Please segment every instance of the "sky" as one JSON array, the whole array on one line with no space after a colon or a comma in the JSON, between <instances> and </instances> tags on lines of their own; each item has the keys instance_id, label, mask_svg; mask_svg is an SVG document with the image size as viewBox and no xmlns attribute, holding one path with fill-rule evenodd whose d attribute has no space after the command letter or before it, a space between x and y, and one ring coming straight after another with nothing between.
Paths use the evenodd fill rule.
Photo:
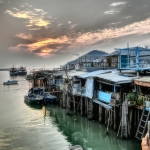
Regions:
<instances>
[{"instance_id":1,"label":"sky","mask_svg":"<svg viewBox=\"0 0 150 150\"><path fill-rule=\"evenodd\" d=\"M102 50L109 53L113 52L115 48L122 48L126 47L128 42L130 47L137 46L150 47L150 0L127 0L123 1L109 0L8 0L0 0L0 67L11 67L13 64L19 67L21 65L29 67L43 67L43 66L51 68L58 67L65 64L67 62L73 60L86 53L92 50Z\"/></svg>"}]
</instances>

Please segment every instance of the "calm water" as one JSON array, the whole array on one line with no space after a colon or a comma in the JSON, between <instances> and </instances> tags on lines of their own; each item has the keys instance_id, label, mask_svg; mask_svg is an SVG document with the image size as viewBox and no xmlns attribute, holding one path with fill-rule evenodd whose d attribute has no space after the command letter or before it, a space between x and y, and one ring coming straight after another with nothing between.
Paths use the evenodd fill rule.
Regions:
<instances>
[{"instance_id":1,"label":"calm water","mask_svg":"<svg viewBox=\"0 0 150 150\"><path fill-rule=\"evenodd\" d=\"M27 105L24 101L24 96L27 92L32 83L26 81L24 76L20 76L13 78L19 80L19 85L2 85L2 82L10 79L9 73L4 71L0 71L0 150L69 150L69 146L78 144L83 146L85 150L141 150L140 145L136 140L126 140L116 139L116 132L110 131L109 137L105 135L106 127L103 125L101 125L97 122L87 120L86 117L80 117L80 115L72 116L66 116L65 110L55 105L43 106Z\"/></svg>"}]
</instances>

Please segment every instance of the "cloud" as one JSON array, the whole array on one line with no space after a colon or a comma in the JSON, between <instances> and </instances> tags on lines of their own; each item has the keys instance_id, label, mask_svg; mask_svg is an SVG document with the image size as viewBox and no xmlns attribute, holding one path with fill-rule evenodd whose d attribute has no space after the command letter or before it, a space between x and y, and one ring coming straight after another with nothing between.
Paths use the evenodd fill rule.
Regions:
<instances>
[{"instance_id":1,"label":"cloud","mask_svg":"<svg viewBox=\"0 0 150 150\"><path fill-rule=\"evenodd\" d=\"M29 7L33 7L33 6L27 3L24 4L27 5Z\"/></svg>"},{"instance_id":2,"label":"cloud","mask_svg":"<svg viewBox=\"0 0 150 150\"><path fill-rule=\"evenodd\" d=\"M133 17L131 15L129 16L124 17L125 19L129 19Z\"/></svg>"},{"instance_id":3,"label":"cloud","mask_svg":"<svg viewBox=\"0 0 150 150\"><path fill-rule=\"evenodd\" d=\"M69 46L71 44L69 38L65 36L57 38L56 39L48 38L40 40L31 44L18 44L18 45L14 47L11 47L8 49L13 50L19 50L17 51L23 50L31 52L36 54L36 53L41 56L43 56L42 53L45 53L46 55L46 56L53 53L57 53L61 51L65 51ZM28 38L25 36L28 36L23 34L19 34L16 36L24 39Z\"/></svg>"},{"instance_id":4,"label":"cloud","mask_svg":"<svg viewBox=\"0 0 150 150\"><path fill-rule=\"evenodd\" d=\"M20 34L16 34L15 37L18 37L24 39L32 39L32 35L31 34L21 33Z\"/></svg>"},{"instance_id":5,"label":"cloud","mask_svg":"<svg viewBox=\"0 0 150 150\"><path fill-rule=\"evenodd\" d=\"M69 21L68 20L68 24L71 24L73 22Z\"/></svg>"},{"instance_id":6,"label":"cloud","mask_svg":"<svg viewBox=\"0 0 150 150\"><path fill-rule=\"evenodd\" d=\"M4 3L2 2L4 1L0 0L0 3Z\"/></svg>"},{"instance_id":7,"label":"cloud","mask_svg":"<svg viewBox=\"0 0 150 150\"><path fill-rule=\"evenodd\" d=\"M38 55L43 56L42 54L44 53L47 55L46 56L52 53L57 53L61 51L78 48L89 45L91 45L95 44L99 42L104 42L105 40L114 39L131 35L136 34L146 34L150 33L150 18L140 22L136 22L126 26L118 28L108 28L101 30L100 29L94 32L78 33L76 33L75 37L61 36L63 37L55 38L43 38L42 40L28 44L18 44L17 46L9 48L12 50L25 50L29 51L33 53L38 53ZM28 37L33 39L35 38L30 35L22 33L18 34L15 36L25 39L29 38Z\"/></svg>"},{"instance_id":8,"label":"cloud","mask_svg":"<svg viewBox=\"0 0 150 150\"><path fill-rule=\"evenodd\" d=\"M74 24L72 25L71 25L70 29L72 29L76 27L77 25L78 24Z\"/></svg>"},{"instance_id":9,"label":"cloud","mask_svg":"<svg viewBox=\"0 0 150 150\"><path fill-rule=\"evenodd\" d=\"M91 33L93 32L88 32L80 36L76 39L76 42L80 45L84 44L85 45L89 45L94 44L98 42L110 39L118 38L120 37L136 34L146 34L150 33L150 18L140 22L136 22L132 24L119 28L111 28L100 30L97 32Z\"/></svg>"},{"instance_id":10,"label":"cloud","mask_svg":"<svg viewBox=\"0 0 150 150\"><path fill-rule=\"evenodd\" d=\"M123 2L115 2L109 5L113 7L114 7L122 5L125 5L127 3L125 2L121 1Z\"/></svg>"},{"instance_id":11,"label":"cloud","mask_svg":"<svg viewBox=\"0 0 150 150\"><path fill-rule=\"evenodd\" d=\"M40 30L42 28L31 28L28 30Z\"/></svg>"},{"instance_id":12,"label":"cloud","mask_svg":"<svg viewBox=\"0 0 150 150\"><path fill-rule=\"evenodd\" d=\"M58 27L64 25L61 23L57 25Z\"/></svg>"},{"instance_id":13,"label":"cloud","mask_svg":"<svg viewBox=\"0 0 150 150\"><path fill-rule=\"evenodd\" d=\"M120 22L114 22L112 23L107 24L109 25L114 25L122 23Z\"/></svg>"},{"instance_id":14,"label":"cloud","mask_svg":"<svg viewBox=\"0 0 150 150\"><path fill-rule=\"evenodd\" d=\"M105 11L104 14L112 14L119 13L119 11L115 10L108 10L110 11Z\"/></svg>"},{"instance_id":15,"label":"cloud","mask_svg":"<svg viewBox=\"0 0 150 150\"><path fill-rule=\"evenodd\" d=\"M10 15L16 18L28 19L27 20L29 21L26 21L26 26L29 27L35 26L40 27L50 28L49 27L49 26L51 23L49 19L47 18L50 16L45 15L48 13L46 12L45 12L41 9L37 9L35 8L32 10L27 9L22 7L22 9L23 9L25 10L21 10L17 8L13 8L14 11L8 10L5 11L5 13ZM31 5L28 6L31 7Z\"/></svg>"}]
</instances>

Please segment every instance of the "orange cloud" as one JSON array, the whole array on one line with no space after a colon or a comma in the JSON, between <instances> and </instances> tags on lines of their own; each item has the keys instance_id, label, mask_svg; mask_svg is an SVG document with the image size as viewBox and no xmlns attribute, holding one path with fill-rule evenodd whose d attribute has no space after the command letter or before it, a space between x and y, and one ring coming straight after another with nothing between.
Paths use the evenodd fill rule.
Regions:
<instances>
[{"instance_id":1,"label":"orange cloud","mask_svg":"<svg viewBox=\"0 0 150 150\"><path fill-rule=\"evenodd\" d=\"M98 32L91 33L93 32L88 32L84 34L83 34L76 39L76 42L84 45L88 45L96 43L101 41L110 39L117 38L130 35L135 34L145 34L150 33L150 19L146 19L146 20L140 22L136 22L132 24L119 28L111 28L100 30L96 31Z\"/></svg>"},{"instance_id":2,"label":"orange cloud","mask_svg":"<svg viewBox=\"0 0 150 150\"><path fill-rule=\"evenodd\" d=\"M50 38L42 39L39 41L35 42L31 44L18 44L17 46L13 47L9 48L11 49L16 50L27 50L41 56L47 56L52 53L56 53L62 50L62 49L65 50L79 48L88 45L96 44L98 42L106 40L104 41L106 41L110 39L118 38L126 36L136 34L134 35L141 34L146 34L150 33L150 19L146 19L146 20L140 22L136 22L126 26L118 28L108 28L101 30L100 29L94 32L81 33L80 31L78 34L77 32L75 37L70 37L64 36L54 39ZM24 33L17 34L16 36L22 38L27 39L28 37L31 38L31 36ZM33 36L32 39L34 39Z\"/></svg>"},{"instance_id":3,"label":"orange cloud","mask_svg":"<svg viewBox=\"0 0 150 150\"><path fill-rule=\"evenodd\" d=\"M68 38L65 36L62 37L54 39L50 38L46 39L43 40L32 44L29 44L28 47L33 50L35 50L39 48L48 46L48 45L57 43L61 44L66 43L70 43Z\"/></svg>"},{"instance_id":4,"label":"orange cloud","mask_svg":"<svg viewBox=\"0 0 150 150\"><path fill-rule=\"evenodd\" d=\"M46 16L47 12L45 12L41 9L35 9L32 11L28 9L22 10L16 9L18 8L13 8L14 10L14 12L10 10L5 11L5 13L17 18L28 19L27 23L26 21L26 26L29 27L35 26L48 28L51 23L49 19L45 19L49 17L50 16Z\"/></svg>"}]
</instances>

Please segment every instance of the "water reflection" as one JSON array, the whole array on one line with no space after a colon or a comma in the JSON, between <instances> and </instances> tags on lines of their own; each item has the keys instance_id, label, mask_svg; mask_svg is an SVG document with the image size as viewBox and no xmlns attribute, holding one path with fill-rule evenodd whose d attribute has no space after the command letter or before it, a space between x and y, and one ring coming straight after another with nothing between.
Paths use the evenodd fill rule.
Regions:
<instances>
[{"instance_id":1,"label":"water reflection","mask_svg":"<svg viewBox=\"0 0 150 150\"><path fill-rule=\"evenodd\" d=\"M112 131L109 132L111 133L107 136L105 133L106 131L106 127L103 125L99 125L98 122L90 121L88 121L86 117L81 117L80 115L76 115L68 116L67 117L65 109L60 108L59 106L53 105L48 105L50 106L46 106L46 110L44 110L48 113L44 113L47 115L50 115L51 118L53 118L53 124L56 124L58 128L66 137L69 142L73 145L80 145L86 150L135 150L133 149L140 150L140 144L139 144L131 139L127 140L116 139L116 132ZM49 114L48 112L46 111L49 111ZM134 144L137 143L136 145Z\"/></svg>"}]
</instances>

